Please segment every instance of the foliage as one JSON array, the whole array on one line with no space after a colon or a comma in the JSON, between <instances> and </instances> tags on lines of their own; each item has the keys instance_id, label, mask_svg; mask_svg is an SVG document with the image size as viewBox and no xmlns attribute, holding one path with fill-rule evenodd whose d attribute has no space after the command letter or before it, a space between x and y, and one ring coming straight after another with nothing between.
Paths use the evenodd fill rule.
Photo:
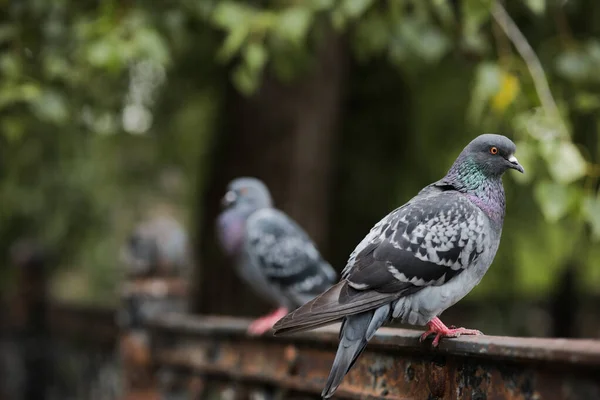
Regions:
<instances>
[{"instance_id":1,"label":"foliage","mask_svg":"<svg viewBox=\"0 0 600 400\"><path fill-rule=\"evenodd\" d=\"M0 24L0 74L0 196L2 203L0 214L0 252L6 254L11 243L21 236L35 236L53 251L55 262L67 268L56 274L55 289L61 295L113 299L116 282L120 275L117 263L120 245L135 221L165 204L176 214L191 201L198 168L198 156L206 143L219 102L211 64L200 68L181 61L190 51L201 59L214 52L212 33L199 28L179 4L156 7L141 7L114 1L101 2L97 5L72 4L65 1L45 2L2 3L5 18ZM181 87L175 98L164 93L166 82L172 87ZM195 77L196 87L185 86L191 74ZM196 29L196 41L182 41ZM160 116L170 114L168 124ZM181 135L194 129L195 135ZM171 151L160 151L166 144ZM195 73L205 73L197 79Z\"/></svg>"},{"instance_id":2,"label":"foliage","mask_svg":"<svg viewBox=\"0 0 600 400\"><path fill-rule=\"evenodd\" d=\"M600 89L596 67L600 61L599 27L592 22L600 6L583 0L573 0L560 4L543 0L508 2L508 12L537 56L533 60L513 33L504 29L494 0L429 1L319 0L206 1L176 0L155 3L106 1L82 4L31 0L1 3L4 18L0 23L0 199L0 249L4 254L12 241L22 235L39 235L59 256L59 264L83 271L79 276L60 275L58 282L72 281L86 291L85 281L99 282L103 296L112 291L119 243L135 219L154 204L167 202L171 207L189 209L210 149L216 120L221 116L228 75L238 92L252 97L266 73L290 83L315 67L316 49L331 32L344 36L351 52L351 61L372 72L379 63L395 70L385 78L406 83L402 96L410 96L410 151L405 151L404 168L416 165L421 167L394 189L396 203L438 174L467 139L483 131L505 132L516 140L519 158L527 173L513 178L520 186L509 187L509 214L501 262L508 267L494 271L485 290L503 289L502 283L511 272L525 291L549 286L551 272L573 257L583 263L596 283L600 278L591 261L597 252L592 241L600 239L599 153ZM368 108L343 116L360 128L397 126L372 121L397 118L396 111L382 107L380 113ZM166 196L158 177L169 175L173 169L182 174L182 188ZM370 102L373 91L365 88L361 94ZM368 160L354 163L368 169ZM364 78L350 74L350 81Z\"/></svg>"},{"instance_id":3,"label":"foliage","mask_svg":"<svg viewBox=\"0 0 600 400\"><path fill-rule=\"evenodd\" d=\"M217 1L209 20L226 34L221 49L222 58L235 64L231 77L238 90L249 95L258 89L262 72L270 67L281 79L287 79L290 71L283 73L276 60L283 55L290 59L309 58L328 24L348 37L355 59L364 63L383 58L397 69L414 87L416 93L428 85L423 77L433 70L438 73L457 57L472 71L469 104L464 114L467 122L465 129L475 134L484 131L509 132L517 143L518 156L527 174L513 178L519 183L534 187L531 194L545 220L534 223L535 229L524 229L530 235L544 228L559 234L559 247L567 256L548 261L557 268L570 258L578 259L592 268L586 251L579 246L569 251L570 237L576 237L584 242L600 240L600 196L597 189L599 175L597 131L599 125L600 91L595 67L600 60L600 45L595 30L577 32L577 41L570 25L587 18L599 10L585 1L573 1L563 4L541 0L530 0L521 5L509 3L508 14L493 0L466 0L456 3L434 0L429 2L408 0L383 2L331 0L327 1L273 1L252 5L239 1ZM523 236L530 258L522 263L537 269L535 245ZM575 130L579 120L592 115L596 124L579 135ZM294 73L301 74L304 67L301 63ZM251 48L259 49L253 60ZM297 52L296 58L288 57L290 51ZM478 64L472 69L472 59ZM538 287L548 287L548 281ZM439 92L445 89L441 82Z\"/></svg>"},{"instance_id":4,"label":"foliage","mask_svg":"<svg viewBox=\"0 0 600 400\"><path fill-rule=\"evenodd\" d=\"M268 59L280 57L283 50L309 51L308 40L311 30L317 32L325 19L337 30L348 32L356 57L363 61L382 54L402 71L413 75L426 66L436 64L453 49L474 54L481 59L473 78L468 120L474 126L482 126L489 130L497 130L509 120L518 140L518 149L525 149L525 166L543 162L546 168L533 170L520 180L524 182L537 181L536 198L545 216L553 221L596 201L595 191L584 191L580 184L585 177L592 178L599 166L584 156L574 143L563 119L572 112L582 108L589 110L599 107L600 97L589 90L579 94L572 111L565 98L561 103L563 115L553 115L550 110L539 108L542 101L536 93L528 61L511 49L510 38L493 23L495 2L486 0L465 0L454 10L449 2L396 1L381 3L368 0L354 1L275 1L261 8L249 6L246 2L223 1L216 4L210 18L214 25L227 33L219 54L225 61L240 55L232 74L232 79L240 91L250 94L256 90ZM570 46L559 53L555 64L545 66L557 75L552 77L558 94L573 86L593 85L597 79L594 66L600 61L600 42L590 38L580 46ZM533 21L546 18L546 0L527 1ZM587 206L585 216L594 233L600 229L591 207ZM554 14L566 12L556 6L550 5ZM281 76L280 69L274 66L274 70Z\"/></svg>"}]
</instances>

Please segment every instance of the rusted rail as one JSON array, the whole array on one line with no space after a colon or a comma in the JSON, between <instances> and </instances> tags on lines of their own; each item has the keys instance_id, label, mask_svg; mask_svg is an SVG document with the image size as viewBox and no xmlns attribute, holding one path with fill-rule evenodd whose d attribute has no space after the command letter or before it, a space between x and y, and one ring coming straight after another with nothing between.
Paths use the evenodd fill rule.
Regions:
<instances>
[{"instance_id":1,"label":"rusted rail","mask_svg":"<svg viewBox=\"0 0 600 400\"><path fill-rule=\"evenodd\" d=\"M104 307L88 306L70 303L54 302L50 302L48 309L48 315L47 319L52 336L75 342L99 347L114 348L117 342L119 331L116 320L116 308Z\"/></svg>"},{"instance_id":2,"label":"rusted rail","mask_svg":"<svg viewBox=\"0 0 600 400\"><path fill-rule=\"evenodd\" d=\"M430 342L418 343L419 331L400 329L381 329L345 379L337 394L337 398L356 399L579 399L585 400L600 399L600 341L586 340L543 339L485 336L444 340L436 350L431 349ZM188 315L166 315L149 322L153 346L154 362L171 377L177 376L179 381L187 379L188 389L195 389L199 397L204 384L217 380L233 383L238 387L268 387L318 398L328 373L337 345L338 325L289 337L277 338L269 336L254 338L246 336L247 320L223 317L192 317Z\"/></svg>"}]
</instances>

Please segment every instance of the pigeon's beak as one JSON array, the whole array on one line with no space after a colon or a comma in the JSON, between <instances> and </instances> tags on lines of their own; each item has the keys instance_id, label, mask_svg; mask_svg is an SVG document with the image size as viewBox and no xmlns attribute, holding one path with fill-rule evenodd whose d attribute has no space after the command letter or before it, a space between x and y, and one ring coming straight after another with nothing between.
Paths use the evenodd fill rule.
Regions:
<instances>
[{"instance_id":1,"label":"pigeon's beak","mask_svg":"<svg viewBox=\"0 0 600 400\"><path fill-rule=\"evenodd\" d=\"M514 155L512 155L507 159L510 164L509 167L518 171L522 173L524 173L524 169L519 163L517 159Z\"/></svg>"},{"instance_id":2,"label":"pigeon's beak","mask_svg":"<svg viewBox=\"0 0 600 400\"><path fill-rule=\"evenodd\" d=\"M237 199L237 194L233 191L228 191L224 196L221 201L222 208L226 208L230 206L234 203L235 203Z\"/></svg>"}]
</instances>

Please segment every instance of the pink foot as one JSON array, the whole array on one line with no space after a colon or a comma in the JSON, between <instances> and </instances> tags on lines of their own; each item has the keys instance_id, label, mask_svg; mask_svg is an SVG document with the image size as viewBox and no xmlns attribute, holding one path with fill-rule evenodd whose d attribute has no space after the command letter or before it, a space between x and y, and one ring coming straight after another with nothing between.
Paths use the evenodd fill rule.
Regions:
<instances>
[{"instance_id":1,"label":"pink foot","mask_svg":"<svg viewBox=\"0 0 600 400\"><path fill-rule=\"evenodd\" d=\"M421 342L425 340L432 333L436 335L432 343L433 347L437 347L441 338L447 337L448 338L456 338L462 335L483 335L483 333L477 330L461 328L457 328L453 327L449 328L437 317L430 321L427 325L427 331L421 335L420 340Z\"/></svg>"},{"instance_id":2,"label":"pink foot","mask_svg":"<svg viewBox=\"0 0 600 400\"><path fill-rule=\"evenodd\" d=\"M284 307L280 307L272 313L265 316L257 319L251 323L248 329L248 334L253 335L261 335L270 330L276 322L288 314L288 309Z\"/></svg>"}]
</instances>

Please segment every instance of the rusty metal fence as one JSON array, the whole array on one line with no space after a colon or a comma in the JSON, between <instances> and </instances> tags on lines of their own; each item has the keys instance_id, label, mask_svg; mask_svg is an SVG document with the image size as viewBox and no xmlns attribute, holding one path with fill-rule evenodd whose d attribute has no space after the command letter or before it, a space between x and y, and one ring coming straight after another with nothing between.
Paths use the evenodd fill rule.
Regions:
<instances>
[{"instance_id":1,"label":"rusty metal fence","mask_svg":"<svg viewBox=\"0 0 600 400\"><path fill-rule=\"evenodd\" d=\"M586 400L600 399L600 341L498 337L491 336L469 337L443 341L437 350L432 350L429 343L418 342L419 331L385 328L380 330L345 379L337 393L337 398L354 399L576 399ZM338 327L334 326L286 338L251 338L245 335L248 320L220 317L195 317L183 315L171 315L155 319L149 323L152 339L153 358L165 379L163 389L189 393L194 398L208 398L215 395L248 398L258 393L263 398L318 398L328 374L337 346Z\"/></svg>"},{"instance_id":2,"label":"rusty metal fence","mask_svg":"<svg viewBox=\"0 0 600 400\"><path fill-rule=\"evenodd\" d=\"M115 400L123 397L120 358L116 344L119 336L119 331L114 319L115 309L101 308L52 302L48 302L45 307L43 335L26 328L28 324L4 316L3 325L0 330L0 399L7 400L67 400L71 399L104 400Z\"/></svg>"},{"instance_id":3,"label":"rusty metal fence","mask_svg":"<svg viewBox=\"0 0 600 400\"><path fill-rule=\"evenodd\" d=\"M288 337L250 337L246 335L249 320L222 316L194 316L187 312L188 278L181 274L158 269L152 274L132 274L121 288L121 308L105 309L53 303L42 299L43 289L32 290L32 283L42 280L27 278L17 302L3 309L21 309L13 323L4 318L0 322L0 385L0 399L18 400L41 399L128 399L169 399L318 399L337 349L338 325ZM443 340L437 349L432 349L429 342L419 343L420 331L385 328L380 329L344 380L336 394L337 399L441 399L489 400L496 399L551 400L600 400L600 341L486 336ZM6 391L6 385L13 385L13 390Z\"/></svg>"},{"instance_id":4,"label":"rusty metal fence","mask_svg":"<svg viewBox=\"0 0 600 400\"><path fill-rule=\"evenodd\" d=\"M63 303L49 302L47 318L49 329L49 336L47 340L49 353L48 372L49 377L45 393L48 400L78 399L95 400L117 400L123 397L122 370L117 343L119 331L115 318L115 310L111 308L103 308Z\"/></svg>"},{"instance_id":5,"label":"rusty metal fence","mask_svg":"<svg viewBox=\"0 0 600 400\"><path fill-rule=\"evenodd\" d=\"M229 317L190 315L184 312L169 312L155 305L160 294L164 300L170 297L168 291L155 289L153 300L147 291L144 296L159 312L149 316L133 330L125 324L117 326L116 310L50 303L47 313L52 346L50 355L55 364L45 398L58 399L317 399L327 376L337 345L337 326L288 337L250 337L245 334L249 320ZM378 332L336 393L337 398L358 399L600 399L600 341L483 336L444 340L436 350L418 341L419 331L384 328Z\"/></svg>"}]
</instances>

